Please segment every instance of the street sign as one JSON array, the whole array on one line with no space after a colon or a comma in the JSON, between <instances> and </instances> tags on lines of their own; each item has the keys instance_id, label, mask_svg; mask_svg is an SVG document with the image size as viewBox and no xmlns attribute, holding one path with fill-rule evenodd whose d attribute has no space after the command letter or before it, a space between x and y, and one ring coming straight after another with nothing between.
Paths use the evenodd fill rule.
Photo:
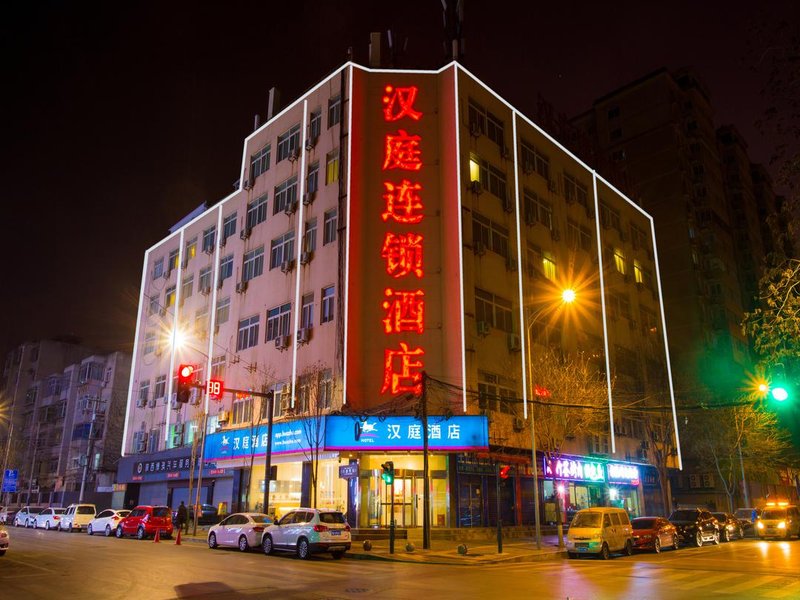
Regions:
<instances>
[{"instance_id":1,"label":"street sign","mask_svg":"<svg viewBox=\"0 0 800 600\"><path fill-rule=\"evenodd\" d=\"M4 473L2 485L2 493L15 493L17 490L18 477L19 473L17 469L7 469Z\"/></svg>"}]
</instances>

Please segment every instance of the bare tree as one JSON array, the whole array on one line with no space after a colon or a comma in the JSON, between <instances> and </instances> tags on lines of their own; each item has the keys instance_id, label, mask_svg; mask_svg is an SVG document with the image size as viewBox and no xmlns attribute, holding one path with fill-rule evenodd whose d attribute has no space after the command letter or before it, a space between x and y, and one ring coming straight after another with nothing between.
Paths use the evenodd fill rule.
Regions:
<instances>
[{"instance_id":1,"label":"bare tree","mask_svg":"<svg viewBox=\"0 0 800 600\"><path fill-rule=\"evenodd\" d=\"M330 371L321 363L317 362L305 368L299 377L297 391L298 389L295 411L299 416L303 417L301 421L304 434L309 443L308 449L304 449L305 458L311 465L311 493L312 507L316 508L318 503L319 458L324 447L325 427L325 416L330 410L331 396L329 386L330 378L326 376Z\"/></svg>"}]
</instances>

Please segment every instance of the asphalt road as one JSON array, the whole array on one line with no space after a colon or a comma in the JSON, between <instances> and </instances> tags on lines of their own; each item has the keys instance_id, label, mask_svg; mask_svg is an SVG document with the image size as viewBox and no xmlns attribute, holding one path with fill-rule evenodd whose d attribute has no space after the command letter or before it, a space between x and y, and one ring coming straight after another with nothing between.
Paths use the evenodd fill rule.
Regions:
<instances>
[{"instance_id":1,"label":"asphalt road","mask_svg":"<svg viewBox=\"0 0 800 600\"><path fill-rule=\"evenodd\" d=\"M563 560L485 565L455 566L344 559L337 561L328 556L317 556L307 562L281 555L267 557L257 551L243 554L236 550L210 550L200 544L142 541L10 528L12 547L0 561L0 597L4 599L138 598L149 600L198 597L217 598L343 599L374 598L429 600L440 598L544 598L580 600L590 599L771 598L800 599L800 541L782 542L739 541L724 545L629 557L617 557L607 562L591 559Z\"/></svg>"}]
</instances>

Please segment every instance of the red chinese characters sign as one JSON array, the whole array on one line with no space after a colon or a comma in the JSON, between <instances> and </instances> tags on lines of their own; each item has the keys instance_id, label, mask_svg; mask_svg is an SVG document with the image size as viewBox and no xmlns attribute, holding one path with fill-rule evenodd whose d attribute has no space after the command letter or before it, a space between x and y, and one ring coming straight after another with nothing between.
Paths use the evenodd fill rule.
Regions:
<instances>
[{"instance_id":1,"label":"red chinese characters sign","mask_svg":"<svg viewBox=\"0 0 800 600\"><path fill-rule=\"evenodd\" d=\"M404 336L422 334L425 330L425 293L420 289L399 287L406 278L422 279L424 275L423 264L423 236L416 231L391 229L385 232L381 253L386 274L397 280L397 287L385 287L381 304L384 316L382 322L384 334L389 335L390 346L385 348L381 393L397 394L411 392L419 396L422 392L422 373L424 369L424 349ZM423 169L421 136L400 127L384 135L382 170L388 173L401 170L405 176L384 179L383 188L381 219L393 228L418 225L424 220L423 187L416 178ZM419 89L415 86L400 87L386 85L382 99L384 122L411 125L423 118L423 113L414 107ZM395 336L403 336L403 340L394 341Z\"/></svg>"}]
</instances>

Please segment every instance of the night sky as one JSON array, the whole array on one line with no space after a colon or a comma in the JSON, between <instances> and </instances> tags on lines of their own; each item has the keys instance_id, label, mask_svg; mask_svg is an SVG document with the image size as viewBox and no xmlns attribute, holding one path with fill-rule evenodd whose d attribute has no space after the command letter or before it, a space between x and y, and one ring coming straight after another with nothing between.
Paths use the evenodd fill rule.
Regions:
<instances>
[{"instance_id":1,"label":"night sky","mask_svg":"<svg viewBox=\"0 0 800 600\"><path fill-rule=\"evenodd\" d=\"M400 68L437 68L444 64L441 0L395 2L294 2L230 2L209 7L197 2L118 3L24 2L6 3L1 17L3 71L2 247L4 256L0 348L2 355L22 341L70 333L103 350L131 350L144 251L166 235L168 228L203 201L214 202L231 192L239 172L243 139L251 131L254 113L265 114L269 87L278 86L286 104L343 63L351 46L356 61L366 65L369 33L393 28L396 43L408 38L407 52L395 62ZM569 117L588 109L594 99L661 67L693 66L711 89L717 124L734 123L748 140L753 161L767 162L772 146L753 126L767 105L759 94L762 78L748 67L758 49L769 46L769 35L754 35L753 24L774 28L782 21L800 22L798 3L673 2L661 12L639 3L508 2L525 7L515 14L497 8L507 3L467 1L465 24L467 67L523 112L534 117L539 94Z\"/></svg>"}]
</instances>

